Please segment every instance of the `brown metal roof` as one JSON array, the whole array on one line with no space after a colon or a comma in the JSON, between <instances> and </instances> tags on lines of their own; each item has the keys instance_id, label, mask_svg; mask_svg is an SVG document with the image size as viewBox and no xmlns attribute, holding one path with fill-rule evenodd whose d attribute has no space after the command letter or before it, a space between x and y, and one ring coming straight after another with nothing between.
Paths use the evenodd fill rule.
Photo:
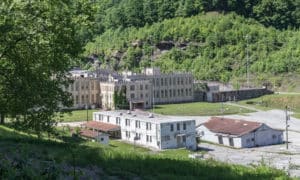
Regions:
<instances>
[{"instance_id":1,"label":"brown metal roof","mask_svg":"<svg viewBox=\"0 0 300 180\"><path fill-rule=\"evenodd\" d=\"M86 123L82 125L85 126L87 128L93 129L103 132L115 131L120 130L120 126L107 123L100 122L96 121L89 121Z\"/></svg>"},{"instance_id":2,"label":"brown metal roof","mask_svg":"<svg viewBox=\"0 0 300 180\"><path fill-rule=\"evenodd\" d=\"M235 135L240 136L248 133L252 131L257 129L262 126L262 123L248 121L242 120L233 119L218 117L213 117L208 121L203 124L203 125L211 131L217 133L227 134L231 135Z\"/></svg>"},{"instance_id":3,"label":"brown metal roof","mask_svg":"<svg viewBox=\"0 0 300 180\"><path fill-rule=\"evenodd\" d=\"M90 138L94 138L98 136L99 132L94 131L85 129L86 130L81 130L80 133L80 135L86 137Z\"/></svg>"}]
</instances>

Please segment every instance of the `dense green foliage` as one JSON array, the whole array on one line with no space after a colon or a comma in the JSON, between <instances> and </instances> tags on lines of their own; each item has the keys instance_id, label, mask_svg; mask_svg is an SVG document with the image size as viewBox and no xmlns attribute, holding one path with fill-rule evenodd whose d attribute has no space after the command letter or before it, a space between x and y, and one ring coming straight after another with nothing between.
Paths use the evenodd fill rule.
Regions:
<instances>
[{"instance_id":1,"label":"dense green foliage","mask_svg":"<svg viewBox=\"0 0 300 180\"><path fill-rule=\"evenodd\" d=\"M116 109L129 109L129 103L126 97L126 89L127 88L123 87L118 91L115 91L113 95L113 100L115 108Z\"/></svg>"},{"instance_id":2,"label":"dense green foliage","mask_svg":"<svg viewBox=\"0 0 300 180\"><path fill-rule=\"evenodd\" d=\"M160 67L164 72L170 72L177 70L192 71L196 79L219 80L226 82L233 77L245 77L247 62L247 50L249 55L249 67L251 76L262 80L272 73L273 75L291 72L300 72L300 48L298 45L300 42L300 32L289 30L282 31L271 28L267 28L253 20L249 20L234 14L230 14L224 15L216 13L207 13L209 14L196 16L188 18L175 18L141 28L128 28L124 29L110 30L97 37L93 43L89 43L86 47L87 54L98 54L103 63L109 63L116 69L138 69L151 63L151 60L155 59L154 64ZM159 44L166 41L174 46L170 49L159 49ZM134 45L136 41L140 41L140 45ZM115 56L119 52L121 56Z\"/></svg>"},{"instance_id":3,"label":"dense green foliage","mask_svg":"<svg viewBox=\"0 0 300 180\"><path fill-rule=\"evenodd\" d=\"M94 7L96 7L95 14L95 24L99 34L108 29L113 29L131 27L142 27L148 24L150 24L177 17L188 17L209 11L230 12L235 12L246 17L256 18L260 22L267 26L273 26L280 29L284 29L288 27L299 27L300 23L300 15L299 11L300 7L300 3L296 0L247 0L243 1L239 0L174 0L170 1L164 0L99 0L94 2Z\"/></svg>"},{"instance_id":4,"label":"dense green foliage","mask_svg":"<svg viewBox=\"0 0 300 180\"><path fill-rule=\"evenodd\" d=\"M62 141L58 142L53 140L49 140L39 139L22 134L6 127L0 126L0 179L92 179L187 179L191 180L196 179L226 179L289 179L283 171L278 170L268 167L264 164L252 167L248 167L237 165L232 165L211 160L193 160L186 157L190 152L184 149L178 150L169 150L162 152L154 152L141 147L137 147L118 141L110 141L110 145L106 146L93 142L87 142L82 139L73 138L63 133ZM4 151L5 156L2 156Z\"/></svg>"},{"instance_id":5,"label":"dense green foliage","mask_svg":"<svg viewBox=\"0 0 300 180\"><path fill-rule=\"evenodd\" d=\"M82 51L83 41L83 37L79 32L80 29L85 27L86 22L82 12L76 12L81 10L83 3L77 2L72 3L58 0L44 1L10 0L5 0L0 2L0 92L0 113L3 121L4 116L9 116L13 118L15 126L24 130L33 131L39 134L45 130L49 133L53 132L53 126L56 122L55 117L55 112L59 111L61 106L68 106L71 104L70 95L62 90L62 86L68 85L69 81L66 74L73 62Z\"/></svg>"}]
</instances>

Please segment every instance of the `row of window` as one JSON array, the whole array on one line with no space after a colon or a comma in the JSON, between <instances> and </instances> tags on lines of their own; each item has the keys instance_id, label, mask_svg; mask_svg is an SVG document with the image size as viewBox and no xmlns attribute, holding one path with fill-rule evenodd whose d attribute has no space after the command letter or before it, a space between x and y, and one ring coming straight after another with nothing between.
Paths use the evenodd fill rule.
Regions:
<instances>
[{"instance_id":1,"label":"row of window","mask_svg":"<svg viewBox=\"0 0 300 180\"><path fill-rule=\"evenodd\" d=\"M90 103L90 101L92 101L93 104L95 101L95 97L93 93L91 96L91 100L89 98L89 95L81 95L81 102L82 104L86 103ZM79 101L80 96L78 95L77 95L73 97L74 103L75 104L79 104L80 103L80 99Z\"/></svg>"},{"instance_id":2,"label":"row of window","mask_svg":"<svg viewBox=\"0 0 300 180\"><path fill-rule=\"evenodd\" d=\"M181 127L180 124L181 123L176 123L176 127L177 131L180 131L181 128L179 127ZM170 127L170 131L173 132L174 130L174 124L171 124ZM183 125L182 130L186 130L186 123L183 123Z\"/></svg>"},{"instance_id":3,"label":"row of window","mask_svg":"<svg viewBox=\"0 0 300 180\"><path fill-rule=\"evenodd\" d=\"M177 89L177 92L176 89L171 90L171 88L168 92L168 90L160 90L154 91L155 95L155 98L166 98L170 97L183 96L192 96L192 89Z\"/></svg>"},{"instance_id":4,"label":"row of window","mask_svg":"<svg viewBox=\"0 0 300 180\"><path fill-rule=\"evenodd\" d=\"M91 89L91 90L95 90L95 87L94 82L80 82L82 83L78 82L73 83L75 84L70 84L68 89L70 90L68 91L74 91L74 87L75 87L75 90L78 91L79 91L79 87L81 86L81 90L89 90L89 86Z\"/></svg>"},{"instance_id":5,"label":"row of window","mask_svg":"<svg viewBox=\"0 0 300 180\"><path fill-rule=\"evenodd\" d=\"M141 133L136 133L134 139L135 140L141 140ZM146 142L152 142L152 136L150 135L146 135ZM125 134L126 138L131 138L131 132L130 131L126 131Z\"/></svg>"},{"instance_id":6,"label":"row of window","mask_svg":"<svg viewBox=\"0 0 300 180\"><path fill-rule=\"evenodd\" d=\"M156 87L157 86L161 86L178 85L183 85L192 84L192 77L172 77L168 78L158 78L154 79Z\"/></svg>"},{"instance_id":7,"label":"row of window","mask_svg":"<svg viewBox=\"0 0 300 180\"><path fill-rule=\"evenodd\" d=\"M131 93L130 95L131 99L135 98L136 97L134 93ZM140 98L144 99L142 98L144 98L144 94L142 92L140 95ZM147 94L146 92L145 97L148 98L148 93Z\"/></svg>"},{"instance_id":8,"label":"row of window","mask_svg":"<svg viewBox=\"0 0 300 180\"><path fill-rule=\"evenodd\" d=\"M138 90L144 90L142 89L148 90L149 87L147 83L146 85L141 84L136 86L134 85L130 85L130 89L131 91L135 91L136 87L140 89Z\"/></svg>"},{"instance_id":9,"label":"row of window","mask_svg":"<svg viewBox=\"0 0 300 180\"><path fill-rule=\"evenodd\" d=\"M135 120L135 128L140 129L141 127L141 121L137 120ZM152 130L152 124L150 122L146 122L146 130ZM131 120L129 119L125 119L125 124L126 126L130 126L131 122ZM114 123L120 125L121 123L121 119L120 117L116 117L116 123ZM102 121L103 121L104 117L104 116L100 114L99 116L99 120ZM107 117L107 122L110 122L110 118L112 117L108 116Z\"/></svg>"}]
</instances>

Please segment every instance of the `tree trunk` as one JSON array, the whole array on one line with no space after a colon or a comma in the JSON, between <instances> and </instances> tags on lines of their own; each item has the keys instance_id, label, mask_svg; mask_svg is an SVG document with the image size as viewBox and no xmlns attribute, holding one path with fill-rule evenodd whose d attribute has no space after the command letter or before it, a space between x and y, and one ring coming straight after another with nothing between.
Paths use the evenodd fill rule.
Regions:
<instances>
[{"instance_id":1,"label":"tree trunk","mask_svg":"<svg viewBox=\"0 0 300 180\"><path fill-rule=\"evenodd\" d=\"M4 114L0 114L0 124L4 124L5 120L5 118Z\"/></svg>"}]
</instances>

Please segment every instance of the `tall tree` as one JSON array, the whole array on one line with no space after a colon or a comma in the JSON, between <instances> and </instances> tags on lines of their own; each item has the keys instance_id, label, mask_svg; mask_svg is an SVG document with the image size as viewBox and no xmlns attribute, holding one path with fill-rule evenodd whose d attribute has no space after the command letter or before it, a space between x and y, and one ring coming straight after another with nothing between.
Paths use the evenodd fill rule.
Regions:
<instances>
[{"instance_id":1,"label":"tall tree","mask_svg":"<svg viewBox=\"0 0 300 180\"><path fill-rule=\"evenodd\" d=\"M44 131L51 132L55 123L55 112L59 111L61 107L70 105L70 98L69 94L63 91L61 87L68 85L69 81L66 74L73 60L77 58L82 49L81 39L77 32L78 15L75 18L74 8L79 4L73 4L67 1L55 0L42 1L36 0L5 0L0 3L0 29L1 33L0 40L0 105L6 106L0 110L1 115L9 115L15 119L14 124L19 128L26 130L32 130L38 134Z\"/></svg>"}]
</instances>

